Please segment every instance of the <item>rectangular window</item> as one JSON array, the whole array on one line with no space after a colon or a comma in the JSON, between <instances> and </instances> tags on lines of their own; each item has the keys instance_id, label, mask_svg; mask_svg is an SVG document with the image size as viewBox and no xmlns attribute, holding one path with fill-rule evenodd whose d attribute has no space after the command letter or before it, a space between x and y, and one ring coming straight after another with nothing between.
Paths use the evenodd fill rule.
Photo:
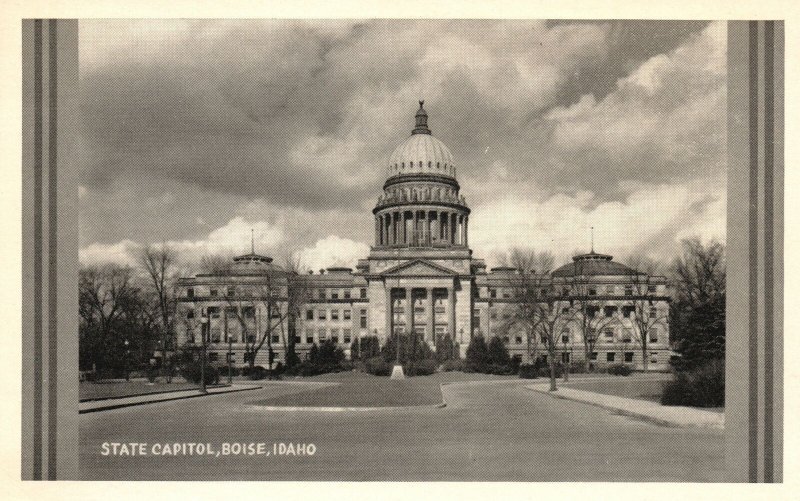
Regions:
<instances>
[{"instance_id":1,"label":"rectangular window","mask_svg":"<svg viewBox=\"0 0 800 501\"><path fill-rule=\"evenodd\" d=\"M503 338L502 339L505 344L507 344L511 341L510 340L509 336L503 336Z\"/></svg>"},{"instance_id":2,"label":"rectangular window","mask_svg":"<svg viewBox=\"0 0 800 501\"><path fill-rule=\"evenodd\" d=\"M652 320L653 319L657 318L657 308L655 307L651 307L649 311L649 316Z\"/></svg>"},{"instance_id":3,"label":"rectangular window","mask_svg":"<svg viewBox=\"0 0 800 501\"><path fill-rule=\"evenodd\" d=\"M606 339L613 339L614 335L614 330L612 329L605 329L604 331L604 335Z\"/></svg>"},{"instance_id":4,"label":"rectangular window","mask_svg":"<svg viewBox=\"0 0 800 501\"><path fill-rule=\"evenodd\" d=\"M186 294L188 298L193 298L194 296L194 290L193 288L189 288L186 290Z\"/></svg>"},{"instance_id":5,"label":"rectangular window","mask_svg":"<svg viewBox=\"0 0 800 501\"><path fill-rule=\"evenodd\" d=\"M543 334L540 338L541 343L546 344L547 344L547 337L544 335Z\"/></svg>"},{"instance_id":6,"label":"rectangular window","mask_svg":"<svg viewBox=\"0 0 800 501\"><path fill-rule=\"evenodd\" d=\"M658 342L658 329L656 328L652 328L650 329L649 330L649 342L654 343Z\"/></svg>"},{"instance_id":7,"label":"rectangular window","mask_svg":"<svg viewBox=\"0 0 800 501\"><path fill-rule=\"evenodd\" d=\"M596 315L599 310L599 306L588 306L586 309L588 317L592 320Z\"/></svg>"},{"instance_id":8,"label":"rectangular window","mask_svg":"<svg viewBox=\"0 0 800 501\"><path fill-rule=\"evenodd\" d=\"M629 343L632 341L632 337L633 333L632 329L626 328L627 329L623 329L623 339L622 339L624 343Z\"/></svg>"},{"instance_id":9,"label":"rectangular window","mask_svg":"<svg viewBox=\"0 0 800 501\"><path fill-rule=\"evenodd\" d=\"M318 329L318 341L321 343L326 339L327 335L326 329L322 328Z\"/></svg>"},{"instance_id":10,"label":"rectangular window","mask_svg":"<svg viewBox=\"0 0 800 501\"><path fill-rule=\"evenodd\" d=\"M214 362L218 361L218 353L214 352L210 352L209 354L208 352L208 361L210 362Z\"/></svg>"},{"instance_id":11,"label":"rectangular window","mask_svg":"<svg viewBox=\"0 0 800 501\"><path fill-rule=\"evenodd\" d=\"M563 307L562 310L562 314L568 314L570 310L570 308L568 307Z\"/></svg>"},{"instance_id":12,"label":"rectangular window","mask_svg":"<svg viewBox=\"0 0 800 501\"><path fill-rule=\"evenodd\" d=\"M474 309L473 310L473 318L478 319L480 318L480 313L481 313L480 309L476 308Z\"/></svg>"},{"instance_id":13,"label":"rectangular window","mask_svg":"<svg viewBox=\"0 0 800 501\"><path fill-rule=\"evenodd\" d=\"M625 352L624 356L624 360L626 363L630 363L633 362L634 353L632 352Z\"/></svg>"},{"instance_id":14,"label":"rectangular window","mask_svg":"<svg viewBox=\"0 0 800 501\"><path fill-rule=\"evenodd\" d=\"M570 353L564 352L561 353L562 362L565 363L569 363L570 361Z\"/></svg>"},{"instance_id":15,"label":"rectangular window","mask_svg":"<svg viewBox=\"0 0 800 501\"><path fill-rule=\"evenodd\" d=\"M362 310L360 318L360 328L365 329L367 328L367 319L366 310Z\"/></svg>"},{"instance_id":16,"label":"rectangular window","mask_svg":"<svg viewBox=\"0 0 800 501\"><path fill-rule=\"evenodd\" d=\"M510 298L511 296L511 294L509 290L507 289L503 289L502 296L504 298Z\"/></svg>"},{"instance_id":17,"label":"rectangular window","mask_svg":"<svg viewBox=\"0 0 800 501\"><path fill-rule=\"evenodd\" d=\"M648 288L648 293L656 293L657 291L657 286L653 285L649 285Z\"/></svg>"},{"instance_id":18,"label":"rectangular window","mask_svg":"<svg viewBox=\"0 0 800 501\"><path fill-rule=\"evenodd\" d=\"M612 285L608 285L606 288L606 293L609 294L614 294L615 290L615 287Z\"/></svg>"},{"instance_id":19,"label":"rectangular window","mask_svg":"<svg viewBox=\"0 0 800 501\"><path fill-rule=\"evenodd\" d=\"M313 331L314 330L308 329L307 329L305 333L306 340L305 340L307 344L311 344L314 342Z\"/></svg>"},{"instance_id":20,"label":"rectangular window","mask_svg":"<svg viewBox=\"0 0 800 501\"><path fill-rule=\"evenodd\" d=\"M214 343L219 343L221 339L221 332L219 328L215 328L211 330L211 342Z\"/></svg>"},{"instance_id":21,"label":"rectangular window","mask_svg":"<svg viewBox=\"0 0 800 501\"><path fill-rule=\"evenodd\" d=\"M331 338L333 342L333 343L338 344L339 342L339 329L331 329Z\"/></svg>"},{"instance_id":22,"label":"rectangular window","mask_svg":"<svg viewBox=\"0 0 800 501\"><path fill-rule=\"evenodd\" d=\"M300 344L302 342L301 337L302 336L296 335L298 336L294 336L293 339L295 344Z\"/></svg>"},{"instance_id":23,"label":"rectangular window","mask_svg":"<svg viewBox=\"0 0 800 501\"><path fill-rule=\"evenodd\" d=\"M492 308L491 310L490 308L490 317L492 320L496 320L497 318L497 313L496 309Z\"/></svg>"},{"instance_id":24,"label":"rectangular window","mask_svg":"<svg viewBox=\"0 0 800 501\"><path fill-rule=\"evenodd\" d=\"M231 286L227 287L227 296L231 297L234 296L235 296L235 288L234 286Z\"/></svg>"},{"instance_id":25,"label":"rectangular window","mask_svg":"<svg viewBox=\"0 0 800 501\"><path fill-rule=\"evenodd\" d=\"M327 317L326 310L322 309L320 310L318 310L318 319L321 320L325 320Z\"/></svg>"},{"instance_id":26,"label":"rectangular window","mask_svg":"<svg viewBox=\"0 0 800 501\"><path fill-rule=\"evenodd\" d=\"M656 352L651 352L650 355L650 363L653 364L657 364L658 362L658 353Z\"/></svg>"},{"instance_id":27,"label":"rectangular window","mask_svg":"<svg viewBox=\"0 0 800 501\"><path fill-rule=\"evenodd\" d=\"M633 313L635 308L632 306L623 306L622 309L622 313L624 318L630 318L632 313Z\"/></svg>"},{"instance_id":28,"label":"rectangular window","mask_svg":"<svg viewBox=\"0 0 800 501\"><path fill-rule=\"evenodd\" d=\"M520 336L516 336L515 339L515 343L519 345L520 344L522 344L522 337Z\"/></svg>"},{"instance_id":29,"label":"rectangular window","mask_svg":"<svg viewBox=\"0 0 800 501\"><path fill-rule=\"evenodd\" d=\"M607 352L609 353L606 353L606 358L607 362L614 362L615 360L615 353L611 352Z\"/></svg>"},{"instance_id":30,"label":"rectangular window","mask_svg":"<svg viewBox=\"0 0 800 501\"><path fill-rule=\"evenodd\" d=\"M367 297L367 289L365 288L361 288L360 291L360 298L362 299L366 299Z\"/></svg>"},{"instance_id":31,"label":"rectangular window","mask_svg":"<svg viewBox=\"0 0 800 501\"><path fill-rule=\"evenodd\" d=\"M226 353L226 355L227 363L230 365L234 364L236 361L236 357L234 353Z\"/></svg>"},{"instance_id":32,"label":"rectangular window","mask_svg":"<svg viewBox=\"0 0 800 501\"><path fill-rule=\"evenodd\" d=\"M588 291L588 295L592 296L597 295L597 289L595 288L589 288Z\"/></svg>"},{"instance_id":33,"label":"rectangular window","mask_svg":"<svg viewBox=\"0 0 800 501\"><path fill-rule=\"evenodd\" d=\"M568 296L570 291L569 288L563 288L562 291L562 295L564 296Z\"/></svg>"},{"instance_id":34,"label":"rectangular window","mask_svg":"<svg viewBox=\"0 0 800 501\"><path fill-rule=\"evenodd\" d=\"M338 289L333 289L331 292L331 298L334 299L338 299L339 297L339 293Z\"/></svg>"},{"instance_id":35,"label":"rectangular window","mask_svg":"<svg viewBox=\"0 0 800 501\"><path fill-rule=\"evenodd\" d=\"M447 330L446 331L446 326L442 325L436 325L434 329L435 333L438 335L442 335L446 334Z\"/></svg>"},{"instance_id":36,"label":"rectangular window","mask_svg":"<svg viewBox=\"0 0 800 501\"><path fill-rule=\"evenodd\" d=\"M313 320L314 318L314 311L311 309L310 309L306 311L306 320Z\"/></svg>"},{"instance_id":37,"label":"rectangular window","mask_svg":"<svg viewBox=\"0 0 800 501\"><path fill-rule=\"evenodd\" d=\"M210 289L210 295L211 297L215 297L218 296L218 289L214 288Z\"/></svg>"},{"instance_id":38,"label":"rectangular window","mask_svg":"<svg viewBox=\"0 0 800 501\"><path fill-rule=\"evenodd\" d=\"M208 307L208 309L207 309L209 317L216 319L220 318L220 311L218 307Z\"/></svg>"},{"instance_id":39,"label":"rectangular window","mask_svg":"<svg viewBox=\"0 0 800 501\"><path fill-rule=\"evenodd\" d=\"M187 311L186 319L191 319L195 318L195 313L193 309L191 309Z\"/></svg>"},{"instance_id":40,"label":"rectangular window","mask_svg":"<svg viewBox=\"0 0 800 501\"><path fill-rule=\"evenodd\" d=\"M331 310L331 320L339 320L339 310Z\"/></svg>"},{"instance_id":41,"label":"rectangular window","mask_svg":"<svg viewBox=\"0 0 800 501\"><path fill-rule=\"evenodd\" d=\"M352 335L351 334L351 329L344 329L343 332L343 342L347 344L351 342Z\"/></svg>"},{"instance_id":42,"label":"rectangular window","mask_svg":"<svg viewBox=\"0 0 800 501\"><path fill-rule=\"evenodd\" d=\"M255 308L251 306L248 306L243 308L242 312L244 317L250 319L254 319L255 317Z\"/></svg>"},{"instance_id":43,"label":"rectangular window","mask_svg":"<svg viewBox=\"0 0 800 501\"><path fill-rule=\"evenodd\" d=\"M280 290L276 288L270 290L270 297L275 298L277 298L279 295Z\"/></svg>"},{"instance_id":44,"label":"rectangular window","mask_svg":"<svg viewBox=\"0 0 800 501\"><path fill-rule=\"evenodd\" d=\"M319 289L318 291L319 299L323 299L322 300L326 299L326 293L325 289Z\"/></svg>"},{"instance_id":45,"label":"rectangular window","mask_svg":"<svg viewBox=\"0 0 800 501\"><path fill-rule=\"evenodd\" d=\"M626 296L630 296L633 295L633 290L632 286L626 286L625 289L625 294Z\"/></svg>"},{"instance_id":46,"label":"rectangular window","mask_svg":"<svg viewBox=\"0 0 800 501\"><path fill-rule=\"evenodd\" d=\"M596 361L598 357L598 353L596 352L592 352L590 355L590 360L595 361Z\"/></svg>"},{"instance_id":47,"label":"rectangular window","mask_svg":"<svg viewBox=\"0 0 800 501\"><path fill-rule=\"evenodd\" d=\"M351 297L351 291L350 289L346 289L343 291L343 295L344 299L350 299Z\"/></svg>"},{"instance_id":48,"label":"rectangular window","mask_svg":"<svg viewBox=\"0 0 800 501\"><path fill-rule=\"evenodd\" d=\"M491 298L495 298L497 297L497 293L496 289L492 288L489 288L489 297Z\"/></svg>"},{"instance_id":49,"label":"rectangular window","mask_svg":"<svg viewBox=\"0 0 800 501\"><path fill-rule=\"evenodd\" d=\"M561 339L562 343L569 343L569 335L563 334L562 334Z\"/></svg>"},{"instance_id":50,"label":"rectangular window","mask_svg":"<svg viewBox=\"0 0 800 501\"><path fill-rule=\"evenodd\" d=\"M606 318L610 318L614 316L615 315L617 311L617 307L615 306L608 306L604 307L604 313Z\"/></svg>"},{"instance_id":51,"label":"rectangular window","mask_svg":"<svg viewBox=\"0 0 800 501\"><path fill-rule=\"evenodd\" d=\"M351 310L347 309L345 310L343 310L343 320L351 320Z\"/></svg>"},{"instance_id":52,"label":"rectangular window","mask_svg":"<svg viewBox=\"0 0 800 501\"><path fill-rule=\"evenodd\" d=\"M278 344L280 341L280 336L278 335L272 335L271 340L272 343L274 344Z\"/></svg>"}]
</instances>

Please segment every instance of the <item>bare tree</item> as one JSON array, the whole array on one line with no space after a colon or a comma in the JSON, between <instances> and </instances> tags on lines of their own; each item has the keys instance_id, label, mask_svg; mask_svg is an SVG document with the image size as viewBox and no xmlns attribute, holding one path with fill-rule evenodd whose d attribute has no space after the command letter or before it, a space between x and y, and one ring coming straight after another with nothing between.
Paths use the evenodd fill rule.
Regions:
<instances>
[{"instance_id":1,"label":"bare tree","mask_svg":"<svg viewBox=\"0 0 800 501\"><path fill-rule=\"evenodd\" d=\"M647 372L649 359L648 355L649 333L654 327L666 325L668 318L668 311L662 311L656 307L657 295L653 290L654 282L653 278L659 275L659 263L645 256L639 255L634 255L627 260L627 264L632 270L627 277L626 287L630 287L630 295L626 290L626 301L630 309L630 316L633 327L632 331L634 342L639 346L642 356L642 369Z\"/></svg>"},{"instance_id":2,"label":"bare tree","mask_svg":"<svg viewBox=\"0 0 800 501\"><path fill-rule=\"evenodd\" d=\"M172 364L167 352L174 347L174 318L176 303L174 293L174 287L176 267L176 258L175 251L165 244L159 246L149 245L143 249L139 257L139 263L145 271L154 294L159 314L161 335L162 362L162 371L166 377L167 382L171 382L172 374Z\"/></svg>"},{"instance_id":3,"label":"bare tree","mask_svg":"<svg viewBox=\"0 0 800 501\"><path fill-rule=\"evenodd\" d=\"M549 253L538 253L529 249L513 249L507 257L501 257L500 262L515 268L515 272L509 275L506 286L510 289L512 298L512 311L510 316L514 321L529 327L530 336L539 336L543 341L547 350L550 369L550 391L556 391L556 354L558 350L559 332L573 320L574 312L567 300L553 291L550 273L554 263L554 257Z\"/></svg>"}]
</instances>

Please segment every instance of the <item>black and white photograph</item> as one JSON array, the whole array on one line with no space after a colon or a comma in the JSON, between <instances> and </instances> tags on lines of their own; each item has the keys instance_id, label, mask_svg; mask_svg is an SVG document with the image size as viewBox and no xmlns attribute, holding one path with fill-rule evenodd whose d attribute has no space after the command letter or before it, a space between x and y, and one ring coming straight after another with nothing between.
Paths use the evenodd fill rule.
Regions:
<instances>
[{"instance_id":1,"label":"black and white photograph","mask_svg":"<svg viewBox=\"0 0 800 501\"><path fill-rule=\"evenodd\" d=\"M783 23L779 21L572 19L94 19L23 19L23 297L33 298L23 312L22 478L26 480L381 482L782 482Z\"/></svg>"}]
</instances>

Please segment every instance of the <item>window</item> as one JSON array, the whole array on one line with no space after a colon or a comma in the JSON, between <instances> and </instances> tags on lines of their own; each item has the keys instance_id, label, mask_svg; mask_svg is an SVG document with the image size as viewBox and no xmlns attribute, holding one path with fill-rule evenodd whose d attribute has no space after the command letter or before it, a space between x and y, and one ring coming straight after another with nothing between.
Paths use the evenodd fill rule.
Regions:
<instances>
[{"instance_id":1,"label":"window","mask_svg":"<svg viewBox=\"0 0 800 501\"><path fill-rule=\"evenodd\" d=\"M476 308L474 309L473 310L473 318L477 320L481 319L480 318L480 309Z\"/></svg>"},{"instance_id":2,"label":"window","mask_svg":"<svg viewBox=\"0 0 800 501\"><path fill-rule=\"evenodd\" d=\"M343 310L343 320L351 320L351 310L347 309L345 310Z\"/></svg>"},{"instance_id":3,"label":"window","mask_svg":"<svg viewBox=\"0 0 800 501\"><path fill-rule=\"evenodd\" d=\"M214 343L219 343L221 339L221 332L219 328L216 328L211 330L211 342Z\"/></svg>"},{"instance_id":4,"label":"window","mask_svg":"<svg viewBox=\"0 0 800 501\"><path fill-rule=\"evenodd\" d=\"M207 309L209 317L216 319L220 318L220 311L218 307L208 307L208 309Z\"/></svg>"},{"instance_id":5,"label":"window","mask_svg":"<svg viewBox=\"0 0 800 501\"><path fill-rule=\"evenodd\" d=\"M606 329L603 331L606 339L613 339L614 335L614 330L612 329Z\"/></svg>"},{"instance_id":6,"label":"window","mask_svg":"<svg viewBox=\"0 0 800 501\"><path fill-rule=\"evenodd\" d=\"M595 361L596 361L598 357L598 353L596 352L591 352L590 356L590 360Z\"/></svg>"},{"instance_id":7,"label":"window","mask_svg":"<svg viewBox=\"0 0 800 501\"><path fill-rule=\"evenodd\" d=\"M234 353L227 353L226 356L227 363L230 365L234 364L236 361L236 357Z\"/></svg>"},{"instance_id":8,"label":"window","mask_svg":"<svg viewBox=\"0 0 800 501\"><path fill-rule=\"evenodd\" d=\"M305 333L305 340L307 344L313 344L314 340L313 334L313 330L309 329L307 329Z\"/></svg>"},{"instance_id":9,"label":"window","mask_svg":"<svg viewBox=\"0 0 800 501\"><path fill-rule=\"evenodd\" d=\"M604 313L606 318L610 318L614 316L617 310L617 306L608 306L604 307Z\"/></svg>"},{"instance_id":10,"label":"window","mask_svg":"<svg viewBox=\"0 0 800 501\"><path fill-rule=\"evenodd\" d=\"M331 310L331 320L339 320L339 310Z\"/></svg>"},{"instance_id":11,"label":"window","mask_svg":"<svg viewBox=\"0 0 800 501\"><path fill-rule=\"evenodd\" d=\"M271 340L272 343L274 344L278 344L280 341L280 336L278 335L272 335Z\"/></svg>"},{"instance_id":12,"label":"window","mask_svg":"<svg viewBox=\"0 0 800 501\"><path fill-rule=\"evenodd\" d=\"M609 353L606 353L606 358L607 362L614 362L615 360L615 353L611 352L607 352Z\"/></svg>"},{"instance_id":13,"label":"window","mask_svg":"<svg viewBox=\"0 0 800 501\"><path fill-rule=\"evenodd\" d=\"M208 352L208 361L210 362L214 362L218 361L218 353L214 352L210 352L209 354Z\"/></svg>"},{"instance_id":14,"label":"window","mask_svg":"<svg viewBox=\"0 0 800 501\"><path fill-rule=\"evenodd\" d=\"M319 299L326 299L326 293L325 289L319 289L318 291Z\"/></svg>"},{"instance_id":15,"label":"window","mask_svg":"<svg viewBox=\"0 0 800 501\"><path fill-rule=\"evenodd\" d=\"M327 318L326 314L326 310L322 309L320 310L318 310L318 319L320 320L324 320Z\"/></svg>"},{"instance_id":16,"label":"window","mask_svg":"<svg viewBox=\"0 0 800 501\"><path fill-rule=\"evenodd\" d=\"M300 344L302 342L301 337L302 336L297 335L293 337L293 339L295 344Z\"/></svg>"},{"instance_id":17,"label":"window","mask_svg":"<svg viewBox=\"0 0 800 501\"><path fill-rule=\"evenodd\" d=\"M503 335L502 340L505 344L508 344L510 341L510 337L508 336L504 336Z\"/></svg>"},{"instance_id":18,"label":"window","mask_svg":"<svg viewBox=\"0 0 800 501\"><path fill-rule=\"evenodd\" d=\"M634 353L632 352L625 352L624 356L624 360L626 363L630 363L633 362Z\"/></svg>"},{"instance_id":19,"label":"window","mask_svg":"<svg viewBox=\"0 0 800 501\"><path fill-rule=\"evenodd\" d=\"M276 288L270 290L270 297L275 298L277 298L279 295L280 289Z\"/></svg>"},{"instance_id":20,"label":"window","mask_svg":"<svg viewBox=\"0 0 800 501\"><path fill-rule=\"evenodd\" d=\"M434 328L434 332L438 335L444 335L447 333L446 326L442 325L436 325Z\"/></svg>"},{"instance_id":21,"label":"window","mask_svg":"<svg viewBox=\"0 0 800 501\"><path fill-rule=\"evenodd\" d=\"M631 314L635 311L633 306L623 306L622 309L622 313L624 318L630 318Z\"/></svg>"},{"instance_id":22,"label":"window","mask_svg":"<svg viewBox=\"0 0 800 501\"><path fill-rule=\"evenodd\" d=\"M318 341L321 343L326 339L327 335L326 329L322 328L318 329Z\"/></svg>"},{"instance_id":23,"label":"window","mask_svg":"<svg viewBox=\"0 0 800 501\"><path fill-rule=\"evenodd\" d=\"M509 290L507 289L503 289L502 296L504 298L510 298L511 296L511 294Z\"/></svg>"},{"instance_id":24,"label":"window","mask_svg":"<svg viewBox=\"0 0 800 501\"><path fill-rule=\"evenodd\" d=\"M360 291L360 298L362 299L366 299L367 297L367 289L365 288L361 288Z\"/></svg>"},{"instance_id":25,"label":"window","mask_svg":"<svg viewBox=\"0 0 800 501\"><path fill-rule=\"evenodd\" d=\"M186 319L191 319L195 318L195 313L193 309L191 309L187 311Z\"/></svg>"},{"instance_id":26,"label":"window","mask_svg":"<svg viewBox=\"0 0 800 501\"><path fill-rule=\"evenodd\" d=\"M276 306L271 308L271 318L280 318L281 316L281 309L278 307Z\"/></svg>"},{"instance_id":27,"label":"window","mask_svg":"<svg viewBox=\"0 0 800 501\"><path fill-rule=\"evenodd\" d=\"M339 329L331 329L331 338L333 342L333 343L338 344L339 342Z\"/></svg>"},{"instance_id":28,"label":"window","mask_svg":"<svg viewBox=\"0 0 800 501\"><path fill-rule=\"evenodd\" d=\"M516 336L515 339L515 343L519 345L520 344L522 344L522 337L520 336Z\"/></svg>"},{"instance_id":29,"label":"window","mask_svg":"<svg viewBox=\"0 0 800 501\"><path fill-rule=\"evenodd\" d=\"M360 327L363 328L367 328L367 311L366 309L362 309L360 313Z\"/></svg>"},{"instance_id":30,"label":"window","mask_svg":"<svg viewBox=\"0 0 800 501\"><path fill-rule=\"evenodd\" d=\"M566 352L562 352L561 354L562 362L565 363L569 363L570 361L570 353Z\"/></svg>"},{"instance_id":31,"label":"window","mask_svg":"<svg viewBox=\"0 0 800 501\"><path fill-rule=\"evenodd\" d=\"M489 288L489 297L491 298L495 298L497 297L497 293L496 289L493 288Z\"/></svg>"},{"instance_id":32,"label":"window","mask_svg":"<svg viewBox=\"0 0 800 501\"><path fill-rule=\"evenodd\" d=\"M588 306L586 309L588 317L591 319L595 317L600 308L597 306Z\"/></svg>"},{"instance_id":33,"label":"window","mask_svg":"<svg viewBox=\"0 0 800 501\"><path fill-rule=\"evenodd\" d=\"M314 311L311 309L310 309L306 311L306 320L313 320L314 318Z\"/></svg>"},{"instance_id":34,"label":"window","mask_svg":"<svg viewBox=\"0 0 800 501\"><path fill-rule=\"evenodd\" d=\"M496 309L492 308L490 310L490 317L492 320L496 320L497 318L497 313Z\"/></svg>"},{"instance_id":35,"label":"window","mask_svg":"<svg viewBox=\"0 0 800 501\"><path fill-rule=\"evenodd\" d=\"M255 308L251 306L248 306L243 308L242 312L244 317L250 319L254 319L255 317Z\"/></svg>"},{"instance_id":36,"label":"window","mask_svg":"<svg viewBox=\"0 0 800 501\"><path fill-rule=\"evenodd\" d=\"M218 289L214 288L210 289L210 295L211 297L215 297L218 296Z\"/></svg>"},{"instance_id":37,"label":"window","mask_svg":"<svg viewBox=\"0 0 800 501\"><path fill-rule=\"evenodd\" d=\"M653 319L657 318L657 308L655 307L651 307L649 311L649 316L652 320Z\"/></svg>"},{"instance_id":38,"label":"window","mask_svg":"<svg viewBox=\"0 0 800 501\"><path fill-rule=\"evenodd\" d=\"M546 344L547 344L547 337L544 335L543 334L540 338L541 343Z\"/></svg>"},{"instance_id":39,"label":"window","mask_svg":"<svg viewBox=\"0 0 800 501\"><path fill-rule=\"evenodd\" d=\"M625 294L626 296L630 296L633 295L633 290L632 286L626 286L625 289Z\"/></svg>"},{"instance_id":40,"label":"window","mask_svg":"<svg viewBox=\"0 0 800 501\"><path fill-rule=\"evenodd\" d=\"M658 353L656 352L651 352L650 355L650 363L653 364L658 364Z\"/></svg>"},{"instance_id":41,"label":"window","mask_svg":"<svg viewBox=\"0 0 800 501\"><path fill-rule=\"evenodd\" d=\"M351 297L351 291L350 289L346 289L343 291L343 295L344 299L350 299Z\"/></svg>"},{"instance_id":42,"label":"window","mask_svg":"<svg viewBox=\"0 0 800 501\"><path fill-rule=\"evenodd\" d=\"M563 288L562 291L562 295L565 296L569 295L570 290L568 289L570 288Z\"/></svg>"},{"instance_id":43,"label":"window","mask_svg":"<svg viewBox=\"0 0 800 501\"><path fill-rule=\"evenodd\" d=\"M194 290L193 288L189 288L186 290L186 294L188 298L193 298L194 296Z\"/></svg>"},{"instance_id":44,"label":"window","mask_svg":"<svg viewBox=\"0 0 800 501\"><path fill-rule=\"evenodd\" d=\"M597 295L597 289L595 288L589 288L588 291L588 295L592 296Z\"/></svg>"},{"instance_id":45,"label":"window","mask_svg":"<svg viewBox=\"0 0 800 501\"><path fill-rule=\"evenodd\" d=\"M541 288L540 291L541 296L547 296L547 294L548 290L545 288Z\"/></svg>"},{"instance_id":46,"label":"window","mask_svg":"<svg viewBox=\"0 0 800 501\"><path fill-rule=\"evenodd\" d=\"M338 299L339 297L339 290L337 289L335 289L331 291L331 299Z\"/></svg>"},{"instance_id":47,"label":"window","mask_svg":"<svg viewBox=\"0 0 800 501\"><path fill-rule=\"evenodd\" d=\"M570 308L568 307L563 307L562 310L562 314L568 314L570 310Z\"/></svg>"},{"instance_id":48,"label":"window","mask_svg":"<svg viewBox=\"0 0 800 501\"><path fill-rule=\"evenodd\" d=\"M632 329L626 328L627 329L623 329L623 342L626 343L630 343L632 340L632 333L633 333Z\"/></svg>"},{"instance_id":49,"label":"window","mask_svg":"<svg viewBox=\"0 0 800 501\"><path fill-rule=\"evenodd\" d=\"M344 329L343 332L343 342L349 344L351 341L351 337L352 337L351 333L351 329Z\"/></svg>"},{"instance_id":50,"label":"window","mask_svg":"<svg viewBox=\"0 0 800 501\"><path fill-rule=\"evenodd\" d=\"M235 287L233 286L228 286L227 289L226 294L227 292L227 296L231 297L235 295Z\"/></svg>"},{"instance_id":51,"label":"window","mask_svg":"<svg viewBox=\"0 0 800 501\"><path fill-rule=\"evenodd\" d=\"M656 293L657 291L657 286L655 285L649 285L648 288L648 293Z\"/></svg>"},{"instance_id":52,"label":"window","mask_svg":"<svg viewBox=\"0 0 800 501\"><path fill-rule=\"evenodd\" d=\"M658 342L658 329L656 328L653 328L649 329L649 342L654 343Z\"/></svg>"},{"instance_id":53,"label":"window","mask_svg":"<svg viewBox=\"0 0 800 501\"><path fill-rule=\"evenodd\" d=\"M606 286L606 293L609 294L614 294L615 290L615 288L613 285L610 285Z\"/></svg>"}]
</instances>

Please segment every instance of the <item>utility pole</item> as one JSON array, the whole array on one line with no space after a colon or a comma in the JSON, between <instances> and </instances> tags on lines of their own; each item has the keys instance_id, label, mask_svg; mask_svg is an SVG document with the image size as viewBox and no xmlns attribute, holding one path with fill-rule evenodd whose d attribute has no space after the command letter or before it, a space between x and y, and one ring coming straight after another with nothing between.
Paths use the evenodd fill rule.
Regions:
<instances>
[{"instance_id":1,"label":"utility pole","mask_svg":"<svg viewBox=\"0 0 800 501\"><path fill-rule=\"evenodd\" d=\"M206 339L207 331L210 332L210 325L209 318L207 314L207 310L204 310L201 314L201 322L202 326L201 333L202 338L201 349L201 359L200 363L201 367L201 371L200 392L206 394L207 390L205 382L206 348Z\"/></svg>"}]
</instances>

